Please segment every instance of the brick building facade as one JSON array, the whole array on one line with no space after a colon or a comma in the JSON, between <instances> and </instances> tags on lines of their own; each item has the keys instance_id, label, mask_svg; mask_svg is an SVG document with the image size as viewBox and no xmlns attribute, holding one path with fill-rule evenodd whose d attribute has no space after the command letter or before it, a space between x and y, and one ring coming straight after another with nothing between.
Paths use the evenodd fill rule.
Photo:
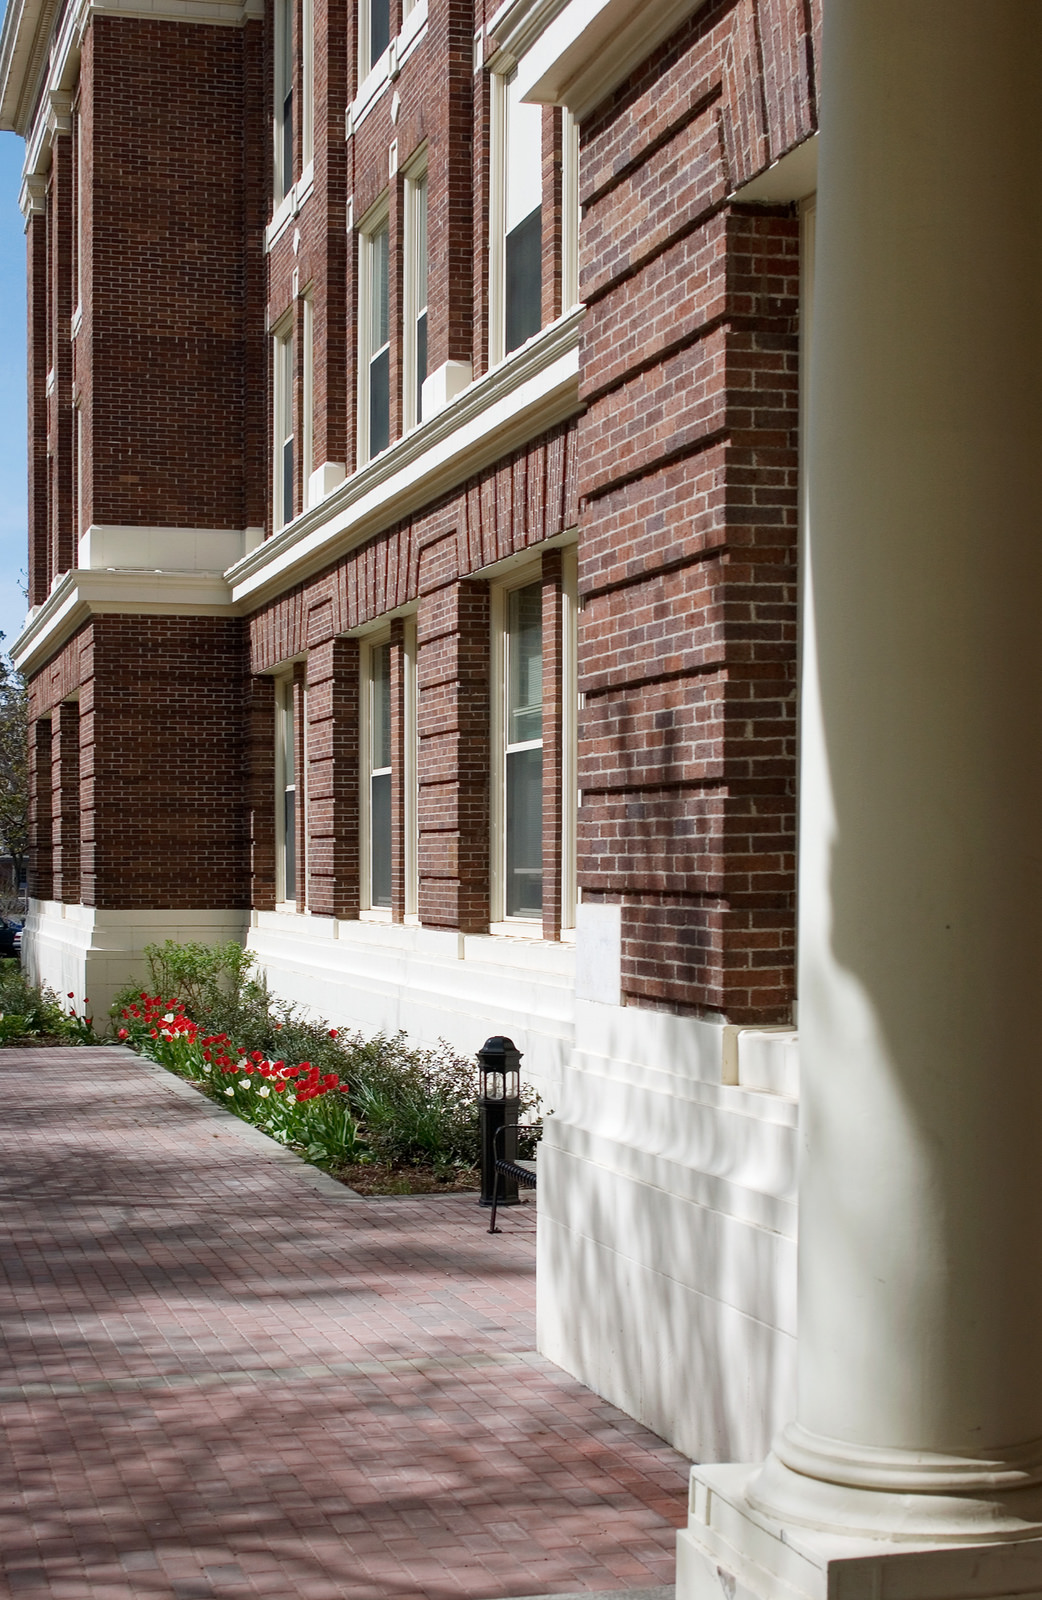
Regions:
<instances>
[{"instance_id":1,"label":"brick building facade","mask_svg":"<svg viewBox=\"0 0 1042 1600\"><path fill-rule=\"evenodd\" d=\"M154 937L244 937L275 990L336 1021L474 1048L492 1031L511 1034L554 1117L543 1148L541 1341L551 1355L699 1458L758 1455L792 1406L797 568L802 319L814 183L820 6L800 0L600 1L590 34L572 30L574 5L468 0L181 0L172 8L10 0L0 52L2 124L25 134L29 301L30 615L15 654L31 678L33 859L26 959L43 979L103 1003ZM677 1319L697 1326L695 1378L675 1372ZM733 1284L720 1277L724 1249L739 1263Z\"/></svg>"}]
</instances>

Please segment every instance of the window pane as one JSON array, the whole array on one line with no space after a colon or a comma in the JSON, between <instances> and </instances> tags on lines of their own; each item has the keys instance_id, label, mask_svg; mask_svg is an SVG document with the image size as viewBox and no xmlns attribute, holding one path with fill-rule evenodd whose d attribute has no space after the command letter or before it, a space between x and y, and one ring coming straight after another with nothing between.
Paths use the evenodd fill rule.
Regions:
<instances>
[{"instance_id":1,"label":"window pane","mask_svg":"<svg viewBox=\"0 0 1042 1600\"><path fill-rule=\"evenodd\" d=\"M542 599L541 584L537 582L510 592L507 598L507 746L542 739Z\"/></svg>"},{"instance_id":2,"label":"window pane","mask_svg":"<svg viewBox=\"0 0 1042 1600\"><path fill-rule=\"evenodd\" d=\"M420 417L422 387L427 375L427 314L425 310L417 320L416 333L416 379L417 421Z\"/></svg>"},{"instance_id":3,"label":"window pane","mask_svg":"<svg viewBox=\"0 0 1042 1600\"><path fill-rule=\"evenodd\" d=\"M371 883L371 902L374 907L391 907L391 773L387 772L371 776L370 787Z\"/></svg>"},{"instance_id":4,"label":"window pane","mask_svg":"<svg viewBox=\"0 0 1042 1600\"><path fill-rule=\"evenodd\" d=\"M517 348L541 329L541 209L535 209L507 235L505 242L505 349L507 353Z\"/></svg>"},{"instance_id":5,"label":"window pane","mask_svg":"<svg viewBox=\"0 0 1042 1600\"><path fill-rule=\"evenodd\" d=\"M428 182L426 175L416 181L415 192L416 247L415 252L416 287L416 305L419 312L427 307L428 261L427 232L427 212Z\"/></svg>"},{"instance_id":6,"label":"window pane","mask_svg":"<svg viewBox=\"0 0 1042 1600\"><path fill-rule=\"evenodd\" d=\"M292 436L282 445L282 525L289 523L293 518L294 509L293 498L293 473L294 469L293 454L293 440Z\"/></svg>"},{"instance_id":7,"label":"window pane","mask_svg":"<svg viewBox=\"0 0 1042 1600\"><path fill-rule=\"evenodd\" d=\"M507 916L541 917L542 911L542 750L538 748L509 753L506 758L506 883L505 908Z\"/></svg>"},{"instance_id":8,"label":"window pane","mask_svg":"<svg viewBox=\"0 0 1042 1600\"><path fill-rule=\"evenodd\" d=\"M509 232L542 203L542 106L523 103L517 95L517 76L515 72L507 82L506 97L505 232Z\"/></svg>"},{"instance_id":9,"label":"window pane","mask_svg":"<svg viewBox=\"0 0 1042 1600\"><path fill-rule=\"evenodd\" d=\"M389 0L368 0L369 6L370 56L370 66L374 65L387 47L389 42L390 14Z\"/></svg>"},{"instance_id":10,"label":"window pane","mask_svg":"<svg viewBox=\"0 0 1042 1600\"><path fill-rule=\"evenodd\" d=\"M389 768L391 764L391 740L390 717L391 704L390 685L390 644L385 644L375 648L372 653L371 747L371 765L374 770Z\"/></svg>"},{"instance_id":11,"label":"window pane","mask_svg":"<svg viewBox=\"0 0 1042 1600\"><path fill-rule=\"evenodd\" d=\"M293 97L291 89L286 95L283 103L282 120L282 150L281 154L282 168L282 193L286 194L292 185L293 177Z\"/></svg>"},{"instance_id":12,"label":"window pane","mask_svg":"<svg viewBox=\"0 0 1042 1600\"><path fill-rule=\"evenodd\" d=\"M388 228L384 227L370 238L370 300L370 352L375 355L389 340L388 300Z\"/></svg>"},{"instance_id":13,"label":"window pane","mask_svg":"<svg viewBox=\"0 0 1042 1600\"><path fill-rule=\"evenodd\" d=\"M370 362L369 419L369 454L371 459L389 445L389 349L385 349Z\"/></svg>"}]
</instances>

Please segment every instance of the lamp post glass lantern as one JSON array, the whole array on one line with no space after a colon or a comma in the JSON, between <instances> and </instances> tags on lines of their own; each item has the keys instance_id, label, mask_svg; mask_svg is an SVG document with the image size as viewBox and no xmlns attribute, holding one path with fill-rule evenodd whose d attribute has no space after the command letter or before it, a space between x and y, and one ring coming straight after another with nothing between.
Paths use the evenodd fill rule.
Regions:
<instances>
[{"instance_id":1,"label":"lamp post glass lantern","mask_svg":"<svg viewBox=\"0 0 1042 1600\"><path fill-rule=\"evenodd\" d=\"M520 1053L510 1039L502 1036L492 1036L477 1053L480 1074L479 1105L481 1160L481 1206L491 1206L499 1183L498 1205L518 1204L517 1179L496 1171L496 1159L517 1163L517 1132L520 1092Z\"/></svg>"}]
</instances>

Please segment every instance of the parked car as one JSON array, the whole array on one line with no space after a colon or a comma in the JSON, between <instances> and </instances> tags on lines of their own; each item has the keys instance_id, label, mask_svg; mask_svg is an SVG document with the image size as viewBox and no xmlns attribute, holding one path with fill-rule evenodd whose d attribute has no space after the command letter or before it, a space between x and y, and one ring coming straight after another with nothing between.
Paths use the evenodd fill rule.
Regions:
<instances>
[{"instance_id":1,"label":"parked car","mask_svg":"<svg viewBox=\"0 0 1042 1600\"><path fill-rule=\"evenodd\" d=\"M6 917L0 917L0 958L19 957L23 924L14 918Z\"/></svg>"}]
</instances>

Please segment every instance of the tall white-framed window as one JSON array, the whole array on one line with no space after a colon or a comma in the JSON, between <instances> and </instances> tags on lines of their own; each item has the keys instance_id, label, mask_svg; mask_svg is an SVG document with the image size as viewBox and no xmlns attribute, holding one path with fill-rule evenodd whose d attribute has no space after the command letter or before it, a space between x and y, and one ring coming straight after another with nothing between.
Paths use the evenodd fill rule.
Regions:
<instances>
[{"instance_id":1,"label":"tall white-framed window","mask_svg":"<svg viewBox=\"0 0 1042 1600\"><path fill-rule=\"evenodd\" d=\"M561 235L561 270L562 310L567 311L579 303L579 239L581 212L579 181L579 134L578 123L570 111L562 110L561 146L562 150L561 193L562 214Z\"/></svg>"},{"instance_id":2,"label":"tall white-framed window","mask_svg":"<svg viewBox=\"0 0 1042 1600\"><path fill-rule=\"evenodd\" d=\"M277 530L292 521L294 513L294 488L295 450L293 406L294 390L294 349L292 313L273 333L273 529Z\"/></svg>"},{"instance_id":3,"label":"tall white-framed window","mask_svg":"<svg viewBox=\"0 0 1042 1600\"><path fill-rule=\"evenodd\" d=\"M300 460L300 471L305 497L313 462L314 422L314 307L311 291L306 291L301 301L302 385Z\"/></svg>"},{"instance_id":4,"label":"tall white-framed window","mask_svg":"<svg viewBox=\"0 0 1042 1600\"><path fill-rule=\"evenodd\" d=\"M404 297L405 303L403 393L404 421L406 427L414 426L422 420L422 389L427 373L428 287L428 175L425 162L405 174L405 258Z\"/></svg>"},{"instance_id":5,"label":"tall white-framed window","mask_svg":"<svg viewBox=\"0 0 1042 1600\"><path fill-rule=\"evenodd\" d=\"M541 929L543 906L543 737L542 582L537 571L516 582L493 590L494 691L493 696L493 923L529 923Z\"/></svg>"},{"instance_id":6,"label":"tall white-framed window","mask_svg":"<svg viewBox=\"0 0 1042 1600\"><path fill-rule=\"evenodd\" d=\"M373 458L388 446L390 439L390 334L389 311L389 225L385 203L361 225L359 241L358 457L361 464Z\"/></svg>"},{"instance_id":7,"label":"tall white-framed window","mask_svg":"<svg viewBox=\"0 0 1042 1600\"><path fill-rule=\"evenodd\" d=\"M391 918L393 891L392 862L395 831L403 843L404 915L415 916L417 901L416 645L414 621L407 618L393 641L390 631L382 631L365 640L361 653L361 897L362 910L375 918ZM397 742L391 737L398 716L402 735ZM398 652L399 673L393 671L393 653Z\"/></svg>"},{"instance_id":8,"label":"tall white-framed window","mask_svg":"<svg viewBox=\"0 0 1042 1600\"><path fill-rule=\"evenodd\" d=\"M490 349L492 361L499 361L538 332L541 326L542 190L542 106L524 103L519 96L516 70L508 74L492 74L492 171L490 219Z\"/></svg>"},{"instance_id":9,"label":"tall white-framed window","mask_svg":"<svg viewBox=\"0 0 1042 1600\"><path fill-rule=\"evenodd\" d=\"M296 697L293 676L278 679L276 686L275 770L276 775L276 898L280 902L294 907L298 899L296 848L297 789L296 778Z\"/></svg>"},{"instance_id":10,"label":"tall white-framed window","mask_svg":"<svg viewBox=\"0 0 1042 1600\"><path fill-rule=\"evenodd\" d=\"M374 910L392 910L392 750L391 725L391 644L388 638L367 646L366 721L366 767L368 908Z\"/></svg>"},{"instance_id":11,"label":"tall white-framed window","mask_svg":"<svg viewBox=\"0 0 1042 1600\"><path fill-rule=\"evenodd\" d=\"M294 141L294 80L293 25L295 0L275 0L274 15L274 115L273 119L274 197L276 204L286 196L294 181L293 145Z\"/></svg>"},{"instance_id":12,"label":"tall white-framed window","mask_svg":"<svg viewBox=\"0 0 1042 1600\"><path fill-rule=\"evenodd\" d=\"M388 47L390 40L390 0L358 0L359 77L362 81L376 65Z\"/></svg>"}]
</instances>

